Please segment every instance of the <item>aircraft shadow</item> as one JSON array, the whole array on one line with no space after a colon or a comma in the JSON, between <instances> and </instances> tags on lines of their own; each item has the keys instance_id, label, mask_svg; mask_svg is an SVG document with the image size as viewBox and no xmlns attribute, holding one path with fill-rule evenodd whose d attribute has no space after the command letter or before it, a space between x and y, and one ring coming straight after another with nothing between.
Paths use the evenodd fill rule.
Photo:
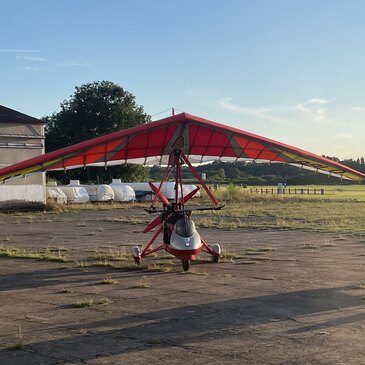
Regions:
<instances>
[{"instance_id":1,"label":"aircraft shadow","mask_svg":"<svg viewBox=\"0 0 365 365\"><path fill-rule=\"evenodd\" d=\"M30 357L36 354L42 358L42 364L55 364L59 358L60 362L73 360L84 361L113 354L140 352L152 348L158 348L196 344L202 341L218 340L224 338L228 338L242 332L250 332L254 326L270 322L296 318L310 315L314 316L352 307L361 304L362 295L354 295L348 292L354 287L336 287L292 292L211 302L199 305L187 305L175 308L147 311L148 303L142 304L146 309L137 314L85 323L57 327L71 334L67 337L37 342L25 346L23 350L17 354L17 364L21 364L24 355L24 364L29 364ZM299 329L286 331L287 335L315 330L320 328L336 326L346 323L353 323L365 319L363 314L352 315L338 320L330 320L321 324L312 326L297 324ZM0 363L9 358L11 351L7 350L0 350ZM76 333L80 328L86 330L85 334Z\"/></svg>"}]
</instances>

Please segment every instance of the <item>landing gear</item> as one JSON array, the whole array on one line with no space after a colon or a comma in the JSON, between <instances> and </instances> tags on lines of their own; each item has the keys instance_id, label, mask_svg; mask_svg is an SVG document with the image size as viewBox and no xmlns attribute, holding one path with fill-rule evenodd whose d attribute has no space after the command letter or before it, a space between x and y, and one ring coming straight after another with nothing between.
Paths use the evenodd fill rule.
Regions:
<instances>
[{"instance_id":1,"label":"landing gear","mask_svg":"<svg viewBox=\"0 0 365 365\"><path fill-rule=\"evenodd\" d=\"M133 246L132 249L132 254L134 261L137 265L139 265L141 261L141 254L140 250L138 246Z\"/></svg>"},{"instance_id":2,"label":"landing gear","mask_svg":"<svg viewBox=\"0 0 365 365\"><path fill-rule=\"evenodd\" d=\"M220 245L216 243L217 244L212 245L211 249L212 249L213 252L212 257L212 262L214 263L218 263L219 261L219 259L221 251L221 247Z\"/></svg>"},{"instance_id":3,"label":"landing gear","mask_svg":"<svg viewBox=\"0 0 365 365\"><path fill-rule=\"evenodd\" d=\"M190 260L182 260L182 266L184 271L188 271L190 266Z\"/></svg>"}]
</instances>

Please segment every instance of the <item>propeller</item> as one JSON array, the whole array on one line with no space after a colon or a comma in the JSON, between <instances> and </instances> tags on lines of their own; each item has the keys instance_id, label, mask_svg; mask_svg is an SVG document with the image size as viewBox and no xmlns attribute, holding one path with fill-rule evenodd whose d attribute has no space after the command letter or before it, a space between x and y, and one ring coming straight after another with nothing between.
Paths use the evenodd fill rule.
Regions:
<instances>
[{"instance_id":1,"label":"propeller","mask_svg":"<svg viewBox=\"0 0 365 365\"><path fill-rule=\"evenodd\" d=\"M193 190L185 196L182 199L182 204L184 204L188 201L199 191L200 187L197 187L197 188Z\"/></svg>"},{"instance_id":2,"label":"propeller","mask_svg":"<svg viewBox=\"0 0 365 365\"><path fill-rule=\"evenodd\" d=\"M151 182L149 182L149 184L152 190L164 204L169 205L171 205L169 201L161 191Z\"/></svg>"},{"instance_id":3,"label":"propeller","mask_svg":"<svg viewBox=\"0 0 365 365\"><path fill-rule=\"evenodd\" d=\"M143 233L146 233L150 231L157 226L162 223L162 220L160 215L157 217L149 223L147 227L143 230Z\"/></svg>"}]
</instances>

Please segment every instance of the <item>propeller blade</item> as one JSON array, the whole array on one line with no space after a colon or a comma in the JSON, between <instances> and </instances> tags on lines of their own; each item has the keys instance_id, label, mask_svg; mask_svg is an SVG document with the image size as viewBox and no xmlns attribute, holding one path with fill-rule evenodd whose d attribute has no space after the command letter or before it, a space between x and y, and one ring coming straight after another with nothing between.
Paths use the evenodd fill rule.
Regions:
<instances>
[{"instance_id":1,"label":"propeller blade","mask_svg":"<svg viewBox=\"0 0 365 365\"><path fill-rule=\"evenodd\" d=\"M148 224L148 226L144 229L143 233L146 233L150 231L158 225L162 223L161 218L159 215L158 217L157 217L152 221Z\"/></svg>"},{"instance_id":2,"label":"propeller blade","mask_svg":"<svg viewBox=\"0 0 365 365\"><path fill-rule=\"evenodd\" d=\"M185 207L185 211L197 211L214 210L220 210L226 205L217 205L219 206L202 207Z\"/></svg>"},{"instance_id":3,"label":"propeller blade","mask_svg":"<svg viewBox=\"0 0 365 365\"><path fill-rule=\"evenodd\" d=\"M161 201L167 205L170 205L170 203L167 198L163 195L153 183L149 182L149 184L152 190L158 197Z\"/></svg>"},{"instance_id":4,"label":"propeller blade","mask_svg":"<svg viewBox=\"0 0 365 365\"><path fill-rule=\"evenodd\" d=\"M184 196L182 200L182 204L184 204L188 201L199 191L200 187L198 187L192 191L185 196Z\"/></svg>"}]
</instances>

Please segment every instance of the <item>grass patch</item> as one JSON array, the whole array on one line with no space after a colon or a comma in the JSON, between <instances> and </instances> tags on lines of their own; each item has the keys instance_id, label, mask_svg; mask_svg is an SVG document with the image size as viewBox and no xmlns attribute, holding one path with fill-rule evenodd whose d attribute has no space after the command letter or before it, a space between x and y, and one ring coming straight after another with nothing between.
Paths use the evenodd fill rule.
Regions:
<instances>
[{"instance_id":1,"label":"grass patch","mask_svg":"<svg viewBox=\"0 0 365 365\"><path fill-rule=\"evenodd\" d=\"M267 281L274 280L274 278L272 277L252 277L252 279Z\"/></svg>"},{"instance_id":2,"label":"grass patch","mask_svg":"<svg viewBox=\"0 0 365 365\"><path fill-rule=\"evenodd\" d=\"M240 264L247 265L253 264L257 264L257 262L253 261L244 261L240 262Z\"/></svg>"},{"instance_id":3,"label":"grass patch","mask_svg":"<svg viewBox=\"0 0 365 365\"><path fill-rule=\"evenodd\" d=\"M96 261L89 264L89 267L106 267L115 268L116 266L115 264L107 260L103 260L105 261Z\"/></svg>"},{"instance_id":4,"label":"grass patch","mask_svg":"<svg viewBox=\"0 0 365 365\"><path fill-rule=\"evenodd\" d=\"M243 257L239 255L234 252L224 251L222 251L219 256L221 258L219 259L227 260L231 260L240 258Z\"/></svg>"},{"instance_id":5,"label":"grass patch","mask_svg":"<svg viewBox=\"0 0 365 365\"><path fill-rule=\"evenodd\" d=\"M84 299L78 300L70 305L73 308L80 308L89 307L97 305L106 305L112 303L112 301L106 298L92 299L94 298L86 298Z\"/></svg>"},{"instance_id":6,"label":"grass patch","mask_svg":"<svg viewBox=\"0 0 365 365\"><path fill-rule=\"evenodd\" d=\"M118 283L119 282L115 279L111 278L105 278L99 282L101 283L99 284L106 285L113 285Z\"/></svg>"},{"instance_id":7,"label":"grass patch","mask_svg":"<svg viewBox=\"0 0 365 365\"><path fill-rule=\"evenodd\" d=\"M97 250L92 254L91 258L92 258L96 260L102 260L121 261L132 260L132 255L125 252L125 250L118 250L110 249L106 251L98 250Z\"/></svg>"},{"instance_id":8,"label":"grass patch","mask_svg":"<svg viewBox=\"0 0 365 365\"><path fill-rule=\"evenodd\" d=\"M267 257L251 257L250 260L255 261L272 261L272 259Z\"/></svg>"},{"instance_id":9,"label":"grass patch","mask_svg":"<svg viewBox=\"0 0 365 365\"><path fill-rule=\"evenodd\" d=\"M167 272L171 271L171 266L163 265L155 263L147 266L146 270L150 272Z\"/></svg>"},{"instance_id":10,"label":"grass patch","mask_svg":"<svg viewBox=\"0 0 365 365\"><path fill-rule=\"evenodd\" d=\"M146 267L142 265L139 265L134 263L130 263L128 264L124 264L120 266L117 267L118 269L126 271L140 271L146 269Z\"/></svg>"},{"instance_id":11,"label":"grass patch","mask_svg":"<svg viewBox=\"0 0 365 365\"><path fill-rule=\"evenodd\" d=\"M19 248L9 247L0 247L0 257L18 258L22 258L39 260L52 261L61 262L65 262L69 261L65 252L65 251L58 250L57 252L53 250L31 250Z\"/></svg>"},{"instance_id":12,"label":"grass patch","mask_svg":"<svg viewBox=\"0 0 365 365\"><path fill-rule=\"evenodd\" d=\"M365 213L365 192L362 188L359 193L360 186L346 187L347 193L327 194L328 190L334 187L326 186L326 196L316 195L291 195L285 194L281 195L261 194L249 193L250 189L244 189L240 188L232 194L232 188L223 188L218 190L213 193L221 203L229 205L229 209L212 212L197 212L193 214L199 218L196 222L199 226L200 216L204 227L228 228L281 229L301 229L318 232L335 232L341 234L365 235L365 228L363 217ZM202 191L203 201L207 199Z\"/></svg>"},{"instance_id":13,"label":"grass patch","mask_svg":"<svg viewBox=\"0 0 365 365\"><path fill-rule=\"evenodd\" d=\"M16 335L16 341L13 345L8 348L10 350L22 350L24 346L23 343L23 337L21 325L19 323L18 329L18 333Z\"/></svg>"},{"instance_id":14,"label":"grass patch","mask_svg":"<svg viewBox=\"0 0 365 365\"><path fill-rule=\"evenodd\" d=\"M305 249L309 249L314 250L312 249L317 249L320 247L317 245L308 243L306 244L305 244L300 248Z\"/></svg>"},{"instance_id":15,"label":"grass patch","mask_svg":"<svg viewBox=\"0 0 365 365\"><path fill-rule=\"evenodd\" d=\"M254 256L265 255L265 252L258 251L254 250L246 250L246 255L249 256Z\"/></svg>"},{"instance_id":16,"label":"grass patch","mask_svg":"<svg viewBox=\"0 0 365 365\"><path fill-rule=\"evenodd\" d=\"M149 285L145 283L146 279L146 277L144 276L142 276L138 284L128 287L128 289L145 289L150 288L150 285Z\"/></svg>"},{"instance_id":17,"label":"grass patch","mask_svg":"<svg viewBox=\"0 0 365 365\"><path fill-rule=\"evenodd\" d=\"M61 288L63 289L59 292L62 293L67 294L68 293L72 293L72 290L68 288Z\"/></svg>"},{"instance_id":18,"label":"grass patch","mask_svg":"<svg viewBox=\"0 0 365 365\"><path fill-rule=\"evenodd\" d=\"M150 285L141 283L142 284L139 284L128 287L128 289L145 289L150 288Z\"/></svg>"},{"instance_id":19,"label":"grass patch","mask_svg":"<svg viewBox=\"0 0 365 365\"><path fill-rule=\"evenodd\" d=\"M333 240L338 241L343 241L347 240L347 238L341 235Z\"/></svg>"},{"instance_id":20,"label":"grass patch","mask_svg":"<svg viewBox=\"0 0 365 365\"><path fill-rule=\"evenodd\" d=\"M319 249L319 246L314 244L308 243L306 244L305 244L300 248L305 249L309 249L313 250L315 249Z\"/></svg>"}]
</instances>

